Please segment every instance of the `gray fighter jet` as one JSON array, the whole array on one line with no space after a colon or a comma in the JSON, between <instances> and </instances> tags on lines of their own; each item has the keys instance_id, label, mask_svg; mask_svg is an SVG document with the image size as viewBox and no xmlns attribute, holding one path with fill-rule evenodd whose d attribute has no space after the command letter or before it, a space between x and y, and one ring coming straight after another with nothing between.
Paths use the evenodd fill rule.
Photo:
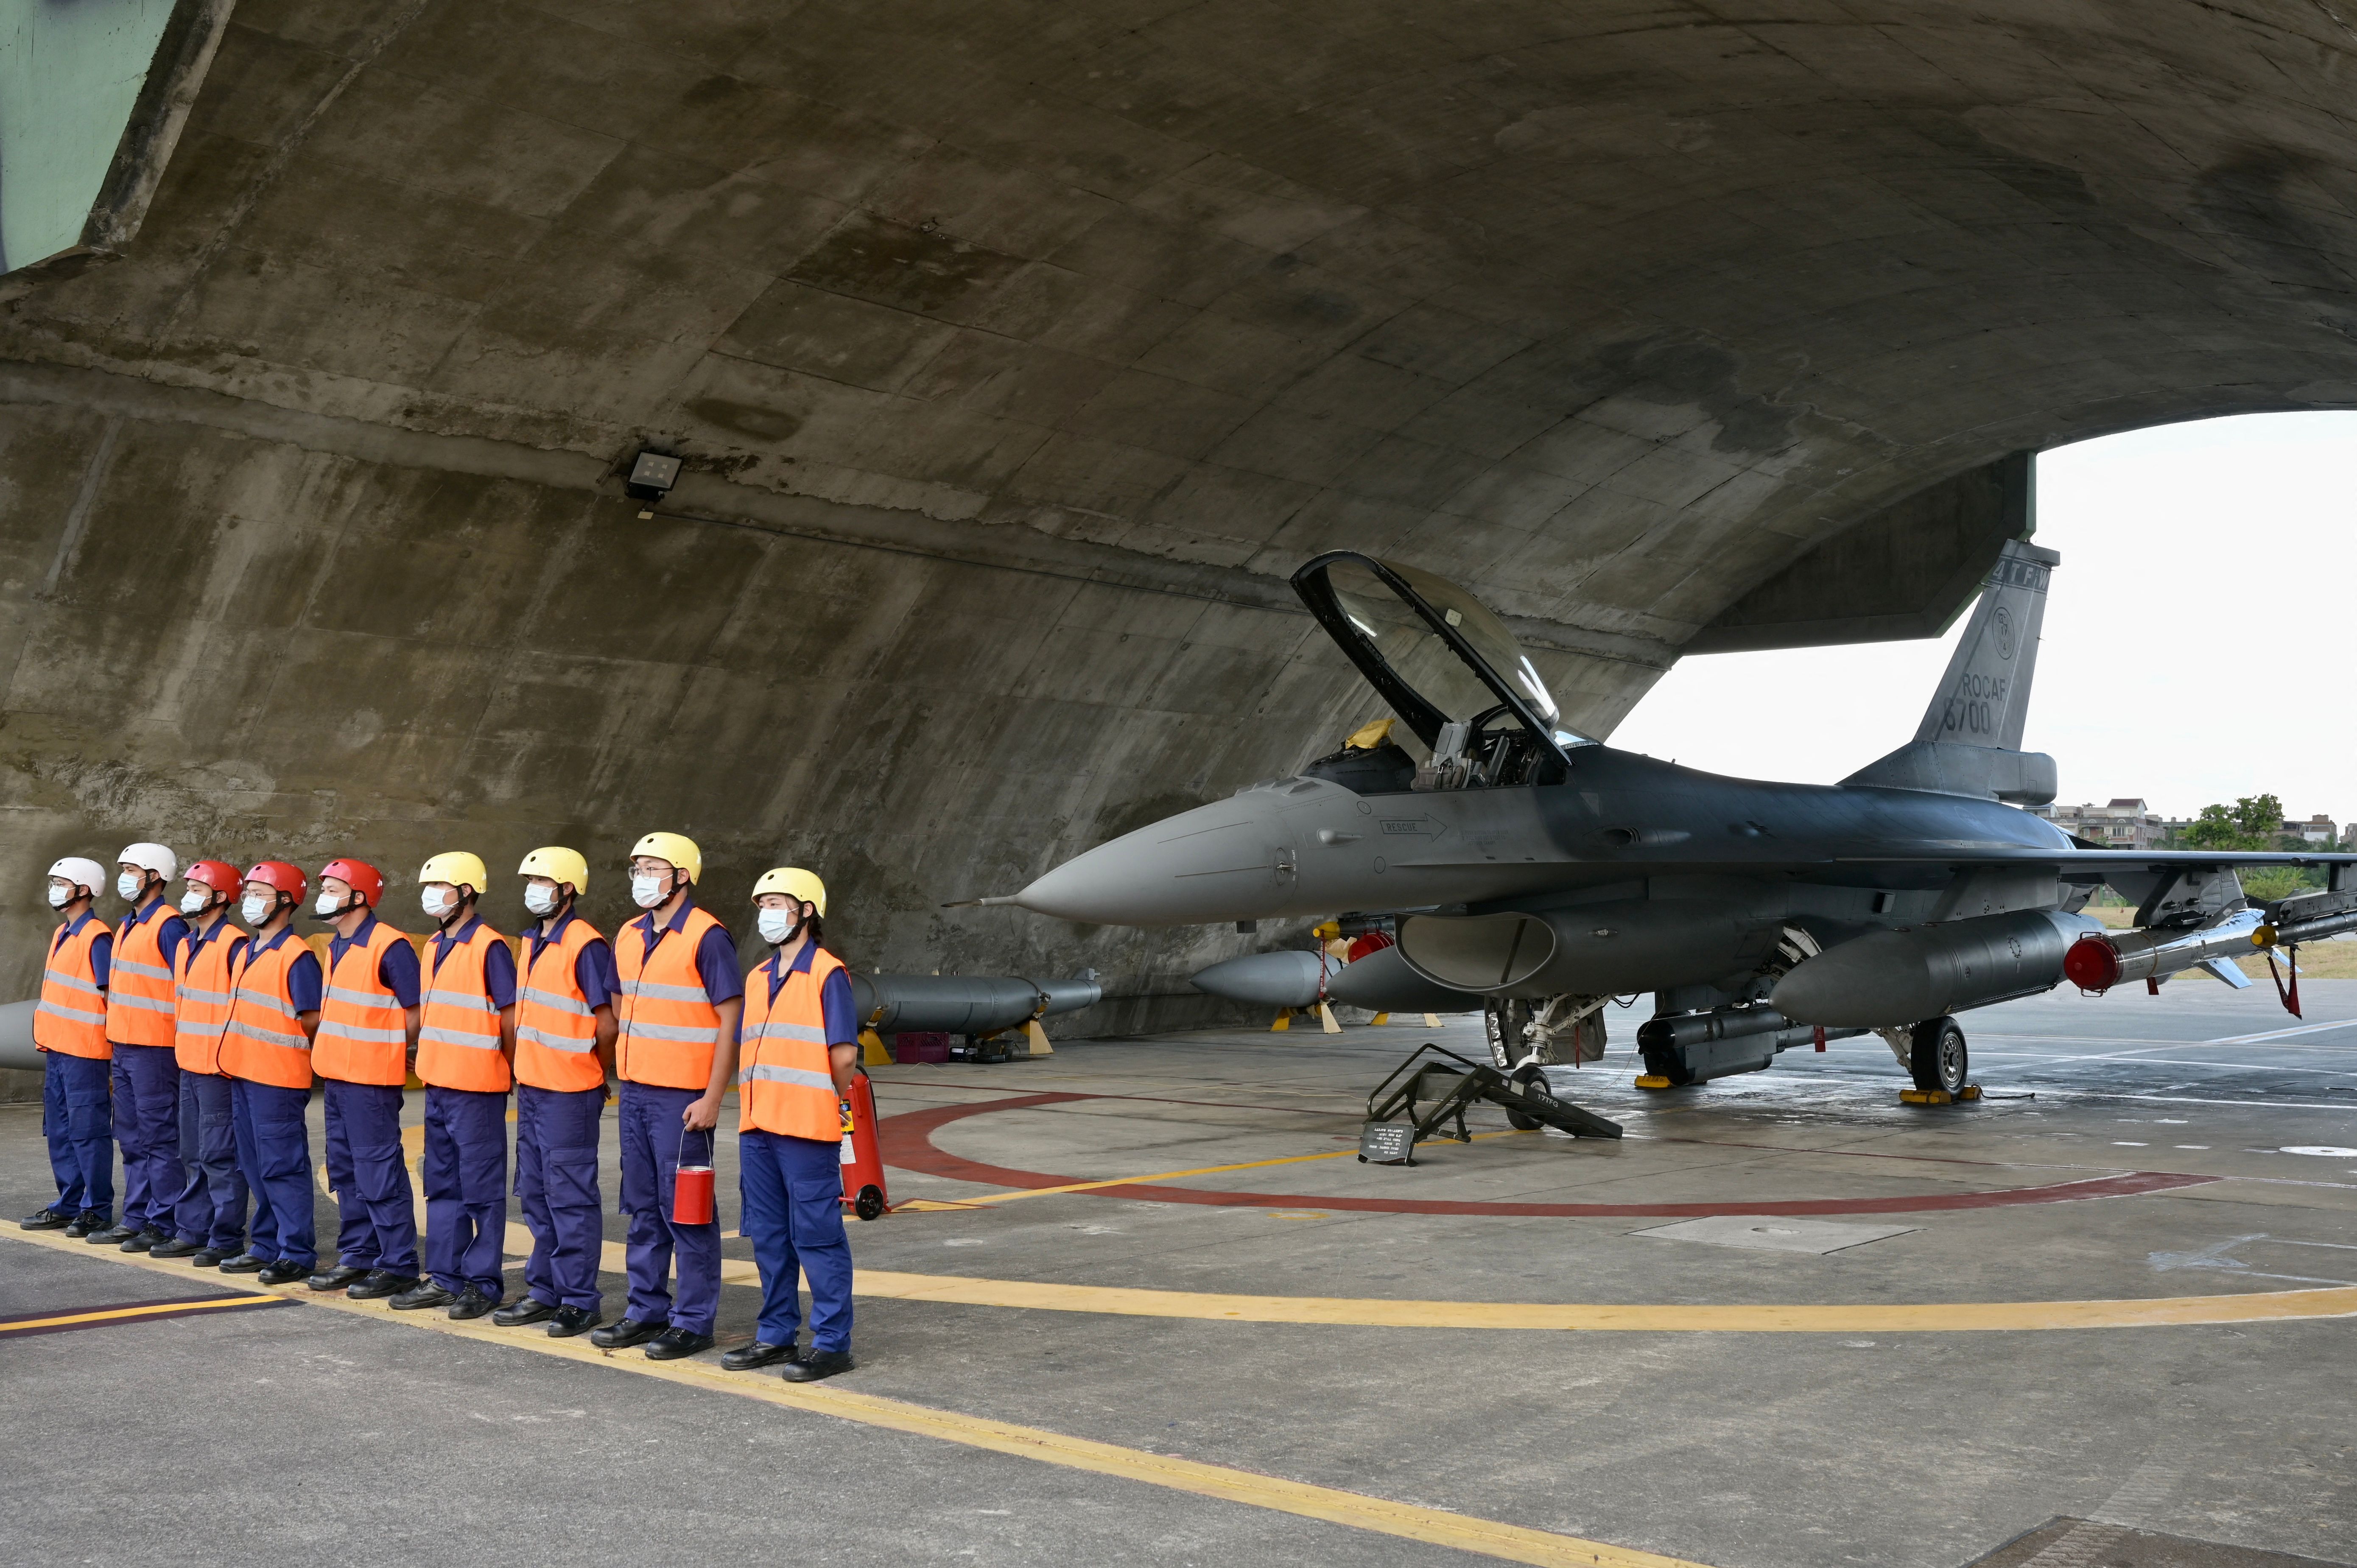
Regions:
<instances>
[{"instance_id":1,"label":"gray fighter jet","mask_svg":"<svg viewBox=\"0 0 2357 1568\"><path fill-rule=\"evenodd\" d=\"M1348 551L1318 556L1292 579L1301 599L1397 719L1392 734L1119 838L1057 867L1004 902L1077 922L1148 926L1392 911L1401 960L1433 984L1481 996L1501 1066L1592 1058L1602 1047L1601 1007L1615 996L1651 992L1655 1009L1638 1035L1650 1084L1683 1085L1769 1066L1779 1050L1838 1035L1879 1032L1921 1089L1961 1090L1969 1072L1966 1041L1953 1015L2074 982L2092 991L2201 966L2242 979L2223 960L2357 927L2357 855L2104 851L2017 807L2054 799L2053 759L2019 749L2054 552L2017 541L2005 546L1913 740L1835 786L1756 782L1712 775L1600 745L1566 729L1538 671L1497 617L1462 588L1420 570ZM2330 866L2329 886L2253 909L2243 897L2237 865ZM2136 929L2110 933L2079 910L2105 884L2136 905Z\"/></svg>"}]
</instances>

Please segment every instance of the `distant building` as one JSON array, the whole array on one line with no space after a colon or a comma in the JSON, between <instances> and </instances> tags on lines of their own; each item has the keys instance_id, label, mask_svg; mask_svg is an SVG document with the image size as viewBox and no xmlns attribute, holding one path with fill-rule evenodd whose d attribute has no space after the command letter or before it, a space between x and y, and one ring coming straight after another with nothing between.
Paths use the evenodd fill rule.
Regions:
<instances>
[{"instance_id":1,"label":"distant building","mask_svg":"<svg viewBox=\"0 0 2357 1568\"><path fill-rule=\"evenodd\" d=\"M2304 821L2286 820L2276 825L2276 832L2281 837L2296 839L2310 844L2331 845L2336 843L2357 845L2357 821L2344 828L2337 826L2333 819L2319 813ZM2169 839L2179 839L2199 819L2169 819L2161 823L2164 835Z\"/></svg>"},{"instance_id":2,"label":"distant building","mask_svg":"<svg viewBox=\"0 0 2357 1568\"><path fill-rule=\"evenodd\" d=\"M2115 798L2104 804L2057 805L2038 808L2036 811L2066 832L2105 848L2145 849L2159 843L2169 826L2139 798Z\"/></svg>"}]
</instances>

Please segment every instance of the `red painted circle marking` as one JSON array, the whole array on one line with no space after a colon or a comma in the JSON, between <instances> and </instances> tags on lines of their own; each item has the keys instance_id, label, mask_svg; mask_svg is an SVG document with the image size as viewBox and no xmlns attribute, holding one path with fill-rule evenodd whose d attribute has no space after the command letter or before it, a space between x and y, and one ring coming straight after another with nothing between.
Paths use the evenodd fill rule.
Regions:
<instances>
[{"instance_id":1,"label":"red painted circle marking","mask_svg":"<svg viewBox=\"0 0 2357 1568\"><path fill-rule=\"evenodd\" d=\"M1784 1200L1736 1203L1518 1203L1226 1191L1159 1185L1123 1185L1090 1188L1089 1196L1222 1207L1300 1208L1389 1213L1543 1218L1628 1217L1697 1218L1731 1215L1805 1216L1929 1212L2055 1203L2159 1192L2215 1182L2218 1177L2178 1173L2137 1172L2032 1187L1892 1197ZM1104 1098L1082 1093L1043 1093L980 1103L949 1105L896 1114L877 1122L882 1158L889 1165L962 1181L1017 1189L1069 1187L1092 1178L1034 1172L974 1161L941 1150L931 1141L938 1128L975 1115Z\"/></svg>"}]
</instances>

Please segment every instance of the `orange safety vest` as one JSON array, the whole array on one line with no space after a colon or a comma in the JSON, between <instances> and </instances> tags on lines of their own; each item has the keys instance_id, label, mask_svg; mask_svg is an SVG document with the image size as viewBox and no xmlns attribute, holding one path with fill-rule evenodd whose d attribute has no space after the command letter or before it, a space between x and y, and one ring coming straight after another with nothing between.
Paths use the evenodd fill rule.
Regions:
<instances>
[{"instance_id":1,"label":"orange safety vest","mask_svg":"<svg viewBox=\"0 0 2357 1568\"><path fill-rule=\"evenodd\" d=\"M701 908L690 908L679 931L663 928L651 955L637 920L624 926L614 945L623 996L617 1044L619 1078L649 1085L701 1090L708 1087L720 1032L719 1016L695 966L695 954L705 933L721 923Z\"/></svg>"},{"instance_id":2,"label":"orange safety vest","mask_svg":"<svg viewBox=\"0 0 2357 1568\"><path fill-rule=\"evenodd\" d=\"M250 940L235 968L231 1014L219 1052L219 1069L226 1075L255 1083L307 1090L313 1083L309 1042L293 1004L288 980L290 968L298 958L311 953L307 944L284 932L274 947L258 955Z\"/></svg>"},{"instance_id":3,"label":"orange safety vest","mask_svg":"<svg viewBox=\"0 0 2357 1568\"><path fill-rule=\"evenodd\" d=\"M107 1014L107 1038L117 1043L165 1047L175 1044L174 977L161 950L160 934L166 921L177 917L165 906L141 918L137 913L125 918L116 934L110 966Z\"/></svg>"},{"instance_id":4,"label":"orange safety vest","mask_svg":"<svg viewBox=\"0 0 2357 1568\"><path fill-rule=\"evenodd\" d=\"M364 939L349 943L327 977L313 1058L314 1069L323 1078L360 1084L400 1086L407 1079L407 1037L404 1010L379 973L382 956L392 946L409 940L405 935L372 919Z\"/></svg>"},{"instance_id":5,"label":"orange safety vest","mask_svg":"<svg viewBox=\"0 0 2357 1568\"><path fill-rule=\"evenodd\" d=\"M420 1080L431 1087L481 1092L506 1092L513 1082L509 1063L501 1049L500 1015L488 993L483 971L489 949L504 940L478 918L472 934L430 961L431 975L424 998L416 1070ZM427 938L430 950L436 939Z\"/></svg>"},{"instance_id":6,"label":"orange safety vest","mask_svg":"<svg viewBox=\"0 0 2357 1568\"><path fill-rule=\"evenodd\" d=\"M596 1018L577 982L576 962L582 951L601 935L586 921L574 915L565 920L554 940L542 944L521 975L517 1001L515 1076L518 1081L543 1090L575 1092L603 1087L606 1075L595 1053ZM527 952L533 939L528 932L524 939Z\"/></svg>"},{"instance_id":7,"label":"orange safety vest","mask_svg":"<svg viewBox=\"0 0 2357 1568\"><path fill-rule=\"evenodd\" d=\"M46 961L34 1025L35 1043L42 1049L93 1059L111 1059L112 1050L106 1035L107 1011L103 990L97 984L91 950L99 937L109 934L103 922L89 917L78 933L68 934L62 926Z\"/></svg>"},{"instance_id":8,"label":"orange safety vest","mask_svg":"<svg viewBox=\"0 0 2357 1568\"><path fill-rule=\"evenodd\" d=\"M740 1037L739 1127L829 1143L840 1142L842 1131L838 1094L831 1069L822 1000L826 977L844 967L834 956L822 949L813 952L808 972L790 970L772 1001L769 971L780 961L777 954L756 971L747 990Z\"/></svg>"},{"instance_id":9,"label":"orange safety vest","mask_svg":"<svg viewBox=\"0 0 2357 1568\"><path fill-rule=\"evenodd\" d=\"M176 1058L182 1071L218 1076L223 1071L219 1060L232 1006L232 958L244 940L242 933L224 919L200 946L193 929L176 957Z\"/></svg>"}]
</instances>

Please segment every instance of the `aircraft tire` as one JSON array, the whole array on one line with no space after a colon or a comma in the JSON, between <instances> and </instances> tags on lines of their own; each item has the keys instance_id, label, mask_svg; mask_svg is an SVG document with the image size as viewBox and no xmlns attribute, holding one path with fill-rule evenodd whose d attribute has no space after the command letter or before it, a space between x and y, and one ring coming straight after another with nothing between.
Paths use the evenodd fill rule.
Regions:
<instances>
[{"instance_id":1,"label":"aircraft tire","mask_svg":"<svg viewBox=\"0 0 2357 1568\"><path fill-rule=\"evenodd\" d=\"M1541 1098L1552 1098L1551 1089L1542 1071L1534 1066L1517 1070L1511 1079L1515 1087L1526 1094ZM1506 1113L1510 1125L1517 1130L1525 1132L1536 1130L1544 1124L1540 1119L1508 1107Z\"/></svg>"},{"instance_id":2,"label":"aircraft tire","mask_svg":"<svg viewBox=\"0 0 2357 1568\"><path fill-rule=\"evenodd\" d=\"M1943 1015L1916 1025L1912 1033L1910 1054L1910 1071L1916 1088L1925 1090L1944 1090L1953 1095L1962 1090L1969 1079L1969 1055L1964 1033L1953 1016Z\"/></svg>"}]
</instances>

